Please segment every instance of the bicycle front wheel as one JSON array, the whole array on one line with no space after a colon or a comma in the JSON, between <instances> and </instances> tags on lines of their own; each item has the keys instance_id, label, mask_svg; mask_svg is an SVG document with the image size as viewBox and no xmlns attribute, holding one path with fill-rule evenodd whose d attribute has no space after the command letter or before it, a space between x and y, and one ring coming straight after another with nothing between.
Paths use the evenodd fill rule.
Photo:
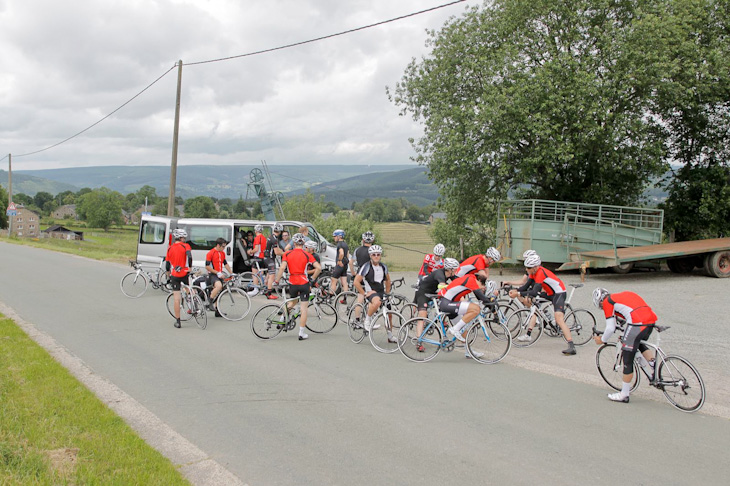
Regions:
<instances>
[{"instance_id":1,"label":"bicycle front wheel","mask_svg":"<svg viewBox=\"0 0 730 486\"><path fill-rule=\"evenodd\" d=\"M337 313L340 319L347 320L353 305L357 302L357 292L347 291L346 292L342 292L337 295L334 300L334 306Z\"/></svg>"},{"instance_id":2,"label":"bicycle front wheel","mask_svg":"<svg viewBox=\"0 0 730 486\"><path fill-rule=\"evenodd\" d=\"M329 304L325 302L316 302L316 301L309 304L306 328L315 333L329 333L336 325L338 320L338 316L334 308Z\"/></svg>"},{"instance_id":3,"label":"bicycle front wheel","mask_svg":"<svg viewBox=\"0 0 730 486\"><path fill-rule=\"evenodd\" d=\"M614 390L621 391L623 383L623 364L620 350L615 343L606 343L599 347L596 353L596 365L599 373L605 382ZM638 364L634 362L634 375L632 381L631 391L635 390L638 386L640 382L640 373Z\"/></svg>"},{"instance_id":4,"label":"bicycle front wheel","mask_svg":"<svg viewBox=\"0 0 730 486\"><path fill-rule=\"evenodd\" d=\"M172 287L169 274L163 270L158 270L158 285L160 289L166 293L172 293Z\"/></svg>"},{"instance_id":5,"label":"bicycle front wheel","mask_svg":"<svg viewBox=\"0 0 730 486\"><path fill-rule=\"evenodd\" d=\"M235 288L225 288L219 295L216 301L216 308L223 318L230 321L238 321L243 319L250 311L251 303L249 296L242 290Z\"/></svg>"},{"instance_id":6,"label":"bicycle front wheel","mask_svg":"<svg viewBox=\"0 0 730 486\"><path fill-rule=\"evenodd\" d=\"M705 399L705 385L698 371L688 360L679 356L667 356L659 365L657 372L658 379L656 386L661 389L669 402L679 410L687 412L693 412L698 410L703 406Z\"/></svg>"},{"instance_id":7,"label":"bicycle front wheel","mask_svg":"<svg viewBox=\"0 0 730 486\"><path fill-rule=\"evenodd\" d=\"M596 325L596 320L592 313L586 309L576 309L567 314L564 321L570 330L573 341L575 345L580 346L584 345L593 339L593 330ZM566 336L562 337L567 341Z\"/></svg>"},{"instance_id":8,"label":"bicycle front wheel","mask_svg":"<svg viewBox=\"0 0 730 486\"><path fill-rule=\"evenodd\" d=\"M347 320L348 335L353 343L358 344L364 339L366 332L364 328L364 321L366 314L366 307L361 303L355 303L350 309Z\"/></svg>"},{"instance_id":9,"label":"bicycle front wheel","mask_svg":"<svg viewBox=\"0 0 730 486\"><path fill-rule=\"evenodd\" d=\"M512 344L511 336L506 325L496 322L492 322L488 324L477 321L469 327L466 339L466 348L470 356L475 360L481 363L488 364L493 364L499 362L507 355L511 348Z\"/></svg>"},{"instance_id":10,"label":"bicycle front wheel","mask_svg":"<svg viewBox=\"0 0 730 486\"><path fill-rule=\"evenodd\" d=\"M262 307L255 313L251 321L251 329L253 333L258 339L267 340L276 337L286 325L285 318L283 314L283 305L270 304Z\"/></svg>"},{"instance_id":11,"label":"bicycle front wheel","mask_svg":"<svg viewBox=\"0 0 730 486\"><path fill-rule=\"evenodd\" d=\"M188 301L181 292L180 301L180 321L186 321L192 318L192 313L188 311L189 306ZM166 300L166 307L168 312L173 318L175 317L174 308L174 294L169 294Z\"/></svg>"},{"instance_id":12,"label":"bicycle front wheel","mask_svg":"<svg viewBox=\"0 0 730 486\"><path fill-rule=\"evenodd\" d=\"M398 335L405 319L399 313L392 311L385 310L385 313L378 313L373 320L372 330L369 333L370 342L375 349L382 353L390 354L398 350Z\"/></svg>"},{"instance_id":13,"label":"bicycle front wheel","mask_svg":"<svg viewBox=\"0 0 730 486\"><path fill-rule=\"evenodd\" d=\"M525 308L515 311L507 317L506 325L512 336L512 342L515 347L529 347L536 343L542 334L542 324L539 322L536 323L529 336L527 334L531 311L530 309Z\"/></svg>"},{"instance_id":14,"label":"bicycle front wheel","mask_svg":"<svg viewBox=\"0 0 730 486\"><path fill-rule=\"evenodd\" d=\"M407 321L402 325L398 337L398 343L399 349L404 356L408 359L415 362L422 362L429 361L435 357L440 351L443 338L438 322L430 319L418 317Z\"/></svg>"},{"instance_id":15,"label":"bicycle front wheel","mask_svg":"<svg viewBox=\"0 0 730 486\"><path fill-rule=\"evenodd\" d=\"M134 272L130 272L121 279L120 285L122 293L129 298L138 298L143 295L146 291L149 283L147 278L142 273Z\"/></svg>"},{"instance_id":16,"label":"bicycle front wheel","mask_svg":"<svg viewBox=\"0 0 730 486\"><path fill-rule=\"evenodd\" d=\"M189 297L191 302L190 305L193 317L195 318L196 323L201 330L206 329L207 325L207 314L204 303L203 299L196 292L193 295Z\"/></svg>"},{"instance_id":17,"label":"bicycle front wheel","mask_svg":"<svg viewBox=\"0 0 730 486\"><path fill-rule=\"evenodd\" d=\"M403 306L399 312L402 316L405 321L412 319L418 315L418 309L416 304L412 303L408 303Z\"/></svg>"}]
</instances>

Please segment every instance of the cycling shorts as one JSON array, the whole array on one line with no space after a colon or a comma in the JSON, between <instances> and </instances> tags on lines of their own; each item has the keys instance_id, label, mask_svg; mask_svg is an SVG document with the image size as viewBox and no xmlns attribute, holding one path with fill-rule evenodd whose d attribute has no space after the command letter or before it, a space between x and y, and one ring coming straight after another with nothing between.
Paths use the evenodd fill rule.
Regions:
<instances>
[{"instance_id":1,"label":"cycling shorts","mask_svg":"<svg viewBox=\"0 0 730 486\"><path fill-rule=\"evenodd\" d=\"M182 277L178 277L172 276L170 278L170 283L173 291L180 291L181 289L181 283L185 283L187 286L189 282L189 275L186 275Z\"/></svg>"},{"instance_id":2,"label":"cycling shorts","mask_svg":"<svg viewBox=\"0 0 730 486\"><path fill-rule=\"evenodd\" d=\"M565 313L565 307L566 295L565 291L560 293L554 294L546 297L553 303L554 312L558 312Z\"/></svg>"},{"instance_id":3,"label":"cycling shorts","mask_svg":"<svg viewBox=\"0 0 730 486\"><path fill-rule=\"evenodd\" d=\"M343 266L336 265L333 270L332 273L332 277L333 279L337 279L339 278L347 275L347 266L343 265Z\"/></svg>"},{"instance_id":4,"label":"cycling shorts","mask_svg":"<svg viewBox=\"0 0 730 486\"><path fill-rule=\"evenodd\" d=\"M300 285L289 285L289 298L294 298L299 297L300 301L304 302L308 302L310 296L311 290L310 284L307 284Z\"/></svg>"},{"instance_id":5,"label":"cycling shorts","mask_svg":"<svg viewBox=\"0 0 730 486\"><path fill-rule=\"evenodd\" d=\"M647 351L648 347L640 341L647 341L653 329L653 325L649 325L642 329L642 324L637 325L627 325L621 340L622 342L623 374L631 374L634 370L634 358L637 351Z\"/></svg>"},{"instance_id":6,"label":"cycling shorts","mask_svg":"<svg viewBox=\"0 0 730 486\"><path fill-rule=\"evenodd\" d=\"M427 310L428 306L432 299L428 297L427 298L426 293L416 292L415 297L415 303L419 311L423 310Z\"/></svg>"},{"instance_id":7,"label":"cycling shorts","mask_svg":"<svg viewBox=\"0 0 730 486\"><path fill-rule=\"evenodd\" d=\"M276 270L276 259L266 258L263 260L264 264L267 268L269 273L273 274Z\"/></svg>"},{"instance_id":8,"label":"cycling shorts","mask_svg":"<svg viewBox=\"0 0 730 486\"><path fill-rule=\"evenodd\" d=\"M467 312L470 302L468 301L452 301L441 297L439 304L439 310L447 314L449 319L453 319L458 316L463 316Z\"/></svg>"}]
</instances>

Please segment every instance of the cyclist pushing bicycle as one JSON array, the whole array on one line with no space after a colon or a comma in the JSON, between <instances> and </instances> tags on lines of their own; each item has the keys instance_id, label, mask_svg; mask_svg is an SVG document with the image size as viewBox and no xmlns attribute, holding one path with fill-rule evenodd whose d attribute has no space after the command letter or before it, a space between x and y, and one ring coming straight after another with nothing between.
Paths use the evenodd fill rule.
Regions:
<instances>
[{"instance_id":1,"label":"cyclist pushing bicycle","mask_svg":"<svg viewBox=\"0 0 730 486\"><path fill-rule=\"evenodd\" d=\"M608 395L609 400L628 404L634 371L634 358L638 348L651 367L654 359L652 351L640 341L646 341L650 336L658 318L652 310L640 296L633 292L628 291L610 294L605 288L596 288L593 292L592 298L595 306L603 310L606 320L606 328L602 336L594 336L595 344L600 345L607 343L616 328L616 314L620 315L626 322L625 330L621 339L622 345L623 381L621 391Z\"/></svg>"},{"instance_id":2,"label":"cyclist pushing bicycle","mask_svg":"<svg viewBox=\"0 0 730 486\"><path fill-rule=\"evenodd\" d=\"M173 291L175 320L174 327L181 328L180 312L181 292L181 282L188 283L189 266L192 266L192 258L191 247L185 241L188 235L184 229L179 228L172 231L173 240L175 240L168 250L166 256L167 268L171 273L170 283Z\"/></svg>"}]
</instances>

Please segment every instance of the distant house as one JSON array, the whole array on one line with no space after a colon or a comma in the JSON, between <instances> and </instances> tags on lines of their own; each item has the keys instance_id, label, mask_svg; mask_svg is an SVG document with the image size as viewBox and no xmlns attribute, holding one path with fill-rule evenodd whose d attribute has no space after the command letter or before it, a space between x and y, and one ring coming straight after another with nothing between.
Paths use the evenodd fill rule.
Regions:
<instances>
[{"instance_id":1,"label":"distant house","mask_svg":"<svg viewBox=\"0 0 730 486\"><path fill-rule=\"evenodd\" d=\"M76 211L76 204L71 204L69 205L65 205L61 206L51 213L51 217L54 219L65 219L69 218L77 220L78 218Z\"/></svg>"},{"instance_id":2,"label":"distant house","mask_svg":"<svg viewBox=\"0 0 730 486\"><path fill-rule=\"evenodd\" d=\"M447 216L446 213L442 212L436 212L438 213L433 213L429 216L428 220L429 224L433 224L435 220L440 220L438 219L446 220Z\"/></svg>"},{"instance_id":3,"label":"distant house","mask_svg":"<svg viewBox=\"0 0 730 486\"><path fill-rule=\"evenodd\" d=\"M69 240L83 240L83 232L75 231L71 230L60 225L54 225L42 231L46 237L62 239Z\"/></svg>"},{"instance_id":4,"label":"distant house","mask_svg":"<svg viewBox=\"0 0 730 486\"><path fill-rule=\"evenodd\" d=\"M12 217L12 230L11 235L15 235L19 237L31 237L38 238L40 235L40 219L39 215L17 204L17 212L16 216Z\"/></svg>"},{"instance_id":5,"label":"distant house","mask_svg":"<svg viewBox=\"0 0 730 486\"><path fill-rule=\"evenodd\" d=\"M124 224L138 224L139 222L139 213L135 212L128 212L122 209L122 216Z\"/></svg>"}]
</instances>

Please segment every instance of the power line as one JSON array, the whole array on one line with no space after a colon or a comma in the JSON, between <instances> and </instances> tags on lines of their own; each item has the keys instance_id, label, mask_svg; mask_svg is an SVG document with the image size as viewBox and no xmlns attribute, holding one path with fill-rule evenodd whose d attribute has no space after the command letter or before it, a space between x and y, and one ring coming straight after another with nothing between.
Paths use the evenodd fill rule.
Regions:
<instances>
[{"instance_id":1,"label":"power line","mask_svg":"<svg viewBox=\"0 0 730 486\"><path fill-rule=\"evenodd\" d=\"M22 157L37 154L56 147L73 139L79 136L102 122L113 115L135 99L159 81L171 71L177 67L177 63L169 69L155 80L131 98L110 113L91 125L77 133L59 142L45 148L35 151L19 155L15 155L15 157Z\"/></svg>"},{"instance_id":2,"label":"power line","mask_svg":"<svg viewBox=\"0 0 730 486\"><path fill-rule=\"evenodd\" d=\"M467 0L457 0L449 3L404 15L390 19L332 34L294 43L238 55L209 60L186 63L187 66L218 62L253 56L286 49L320 41L360 31L412 17L461 3Z\"/></svg>"}]
</instances>

